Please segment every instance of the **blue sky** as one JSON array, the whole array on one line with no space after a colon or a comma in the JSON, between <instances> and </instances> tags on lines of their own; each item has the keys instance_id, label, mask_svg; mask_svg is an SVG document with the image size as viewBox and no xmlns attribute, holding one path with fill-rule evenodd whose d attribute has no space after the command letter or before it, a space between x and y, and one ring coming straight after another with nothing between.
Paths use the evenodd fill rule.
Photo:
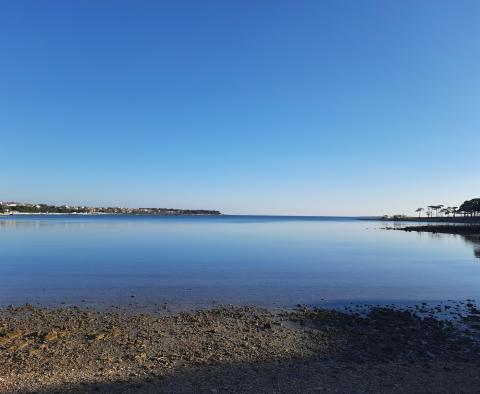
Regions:
<instances>
[{"instance_id":1,"label":"blue sky","mask_svg":"<svg viewBox=\"0 0 480 394\"><path fill-rule=\"evenodd\" d=\"M252 1L18 1L0 1L0 146L1 168L0 199L58 203L219 209L227 213L308 214L338 215L405 213L428 204L456 205L467 198L480 197L479 169L480 125L480 1Z\"/></svg>"}]
</instances>

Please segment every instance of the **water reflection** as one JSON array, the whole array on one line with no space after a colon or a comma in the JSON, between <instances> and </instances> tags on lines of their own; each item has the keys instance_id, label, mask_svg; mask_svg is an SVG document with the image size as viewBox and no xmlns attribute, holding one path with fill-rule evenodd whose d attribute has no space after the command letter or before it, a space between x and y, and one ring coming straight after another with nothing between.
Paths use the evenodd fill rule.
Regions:
<instances>
[{"instance_id":1,"label":"water reflection","mask_svg":"<svg viewBox=\"0 0 480 394\"><path fill-rule=\"evenodd\" d=\"M473 247L473 254L475 258L480 258L480 236L476 235L469 235L453 234L422 232L418 232L419 236L427 235L429 238L437 240L456 239L462 239L468 246Z\"/></svg>"},{"instance_id":2,"label":"water reflection","mask_svg":"<svg viewBox=\"0 0 480 394\"><path fill-rule=\"evenodd\" d=\"M480 258L480 236L463 236L464 239L466 243L472 246L473 246L474 255L476 258Z\"/></svg>"},{"instance_id":3,"label":"water reflection","mask_svg":"<svg viewBox=\"0 0 480 394\"><path fill-rule=\"evenodd\" d=\"M45 228L49 228L54 227L67 229L71 227L83 227L88 223L86 222L62 221L38 220L26 220L4 219L0 218L0 231L21 230L23 229L34 230Z\"/></svg>"}]
</instances>

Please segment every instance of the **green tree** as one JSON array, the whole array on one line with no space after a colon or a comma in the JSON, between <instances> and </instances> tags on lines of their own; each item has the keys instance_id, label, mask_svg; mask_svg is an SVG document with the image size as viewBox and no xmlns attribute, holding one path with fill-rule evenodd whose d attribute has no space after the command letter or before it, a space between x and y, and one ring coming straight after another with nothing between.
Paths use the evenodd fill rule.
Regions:
<instances>
[{"instance_id":1,"label":"green tree","mask_svg":"<svg viewBox=\"0 0 480 394\"><path fill-rule=\"evenodd\" d=\"M477 216L480 212L480 198L473 198L475 199L468 200L463 203L459 208L459 211L461 211L471 216Z\"/></svg>"},{"instance_id":2,"label":"green tree","mask_svg":"<svg viewBox=\"0 0 480 394\"><path fill-rule=\"evenodd\" d=\"M435 216L438 217L438 212L442 207L443 209L443 205L431 205L427 207L434 211L435 211Z\"/></svg>"}]
</instances>

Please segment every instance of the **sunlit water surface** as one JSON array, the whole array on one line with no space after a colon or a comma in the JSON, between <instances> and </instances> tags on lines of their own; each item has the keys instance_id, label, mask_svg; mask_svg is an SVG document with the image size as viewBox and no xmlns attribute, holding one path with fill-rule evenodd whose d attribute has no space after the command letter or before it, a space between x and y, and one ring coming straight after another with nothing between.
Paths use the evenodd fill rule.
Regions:
<instances>
[{"instance_id":1,"label":"sunlit water surface","mask_svg":"<svg viewBox=\"0 0 480 394\"><path fill-rule=\"evenodd\" d=\"M424 234L382 230L385 223L342 218L236 216L206 217L109 216L0 216L0 301L2 305L23 303L101 305L155 304L170 303L199 306L220 303L290 306L299 303L315 304L354 301L376 302L461 299L474 298L480 294L480 262L475 242L458 236Z\"/></svg>"}]
</instances>

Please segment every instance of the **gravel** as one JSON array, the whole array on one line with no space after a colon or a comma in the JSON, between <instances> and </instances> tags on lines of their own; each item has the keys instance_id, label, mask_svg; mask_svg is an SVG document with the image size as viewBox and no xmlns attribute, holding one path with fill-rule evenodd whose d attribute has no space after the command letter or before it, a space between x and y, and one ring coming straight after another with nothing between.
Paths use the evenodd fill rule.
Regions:
<instances>
[{"instance_id":1,"label":"gravel","mask_svg":"<svg viewBox=\"0 0 480 394\"><path fill-rule=\"evenodd\" d=\"M429 317L420 317L416 313L392 308L374 308L365 313L348 313L325 309L312 309L301 306L295 311L271 311L254 307L221 307L216 309L163 315L153 313L111 312L88 310L72 307L53 310L28 306L0 310L0 393L53 392L189 393L193 392L218 393L223 392L267 393L303 392L480 392L480 347L475 331L460 329L458 324ZM464 320L474 324L478 318L476 305L471 304L473 314Z\"/></svg>"}]
</instances>

